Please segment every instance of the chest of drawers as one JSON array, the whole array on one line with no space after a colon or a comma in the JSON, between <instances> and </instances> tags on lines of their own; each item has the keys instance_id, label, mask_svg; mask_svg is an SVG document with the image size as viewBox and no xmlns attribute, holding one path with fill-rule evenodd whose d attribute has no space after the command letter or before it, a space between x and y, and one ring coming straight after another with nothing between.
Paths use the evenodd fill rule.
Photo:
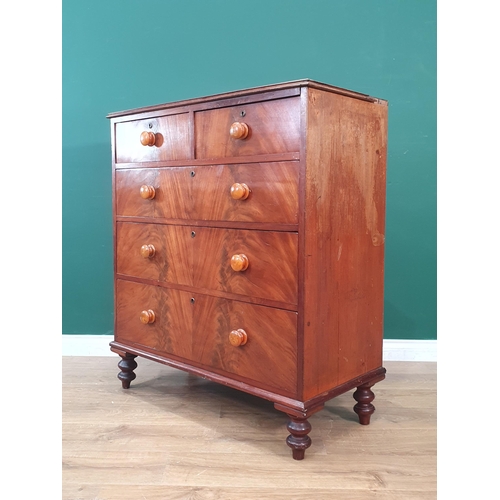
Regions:
<instances>
[{"instance_id":1,"label":"chest of drawers","mask_svg":"<svg viewBox=\"0 0 500 500\"><path fill-rule=\"evenodd\" d=\"M109 114L111 124L115 266L115 333L110 349L120 356L118 377L126 390L135 378L136 356L144 357L264 398L289 417L287 442L295 459L302 459L311 442L309 416L322 409L327 400L353 389L360 424L368 424L374 411L372 386L386 376L382 366L383 286L387 120L387 101L309 80L286 83Z\"/></svg>"}]
</instances>

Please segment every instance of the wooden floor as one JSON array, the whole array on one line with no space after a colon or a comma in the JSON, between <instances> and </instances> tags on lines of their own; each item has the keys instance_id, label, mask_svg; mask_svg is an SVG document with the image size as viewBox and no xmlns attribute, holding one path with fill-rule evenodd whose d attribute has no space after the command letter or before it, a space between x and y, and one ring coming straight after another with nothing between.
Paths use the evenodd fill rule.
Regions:
<instances>
[{"instance_id":1,"label":"wooden floor","mask_svg":"<svg viewBox=\"0 0 500 500\"><path fill-rule=\"evenodd\" d=\"M424 500L436 498L436 363L386 362L387 378L374 387L376 410L368 427L359 425L353 407L352 391L328 402L323 410L310 418L312 445L303 461L294 461L285 442L287 417L274 409L271 403L138 357L137 377L129 390L122 390L118 378L117 357L63 357L62 474L63 500L142 500L189 499L246 500L285 499L344 500L379 499Z\"/></svg>"}]
</instances>

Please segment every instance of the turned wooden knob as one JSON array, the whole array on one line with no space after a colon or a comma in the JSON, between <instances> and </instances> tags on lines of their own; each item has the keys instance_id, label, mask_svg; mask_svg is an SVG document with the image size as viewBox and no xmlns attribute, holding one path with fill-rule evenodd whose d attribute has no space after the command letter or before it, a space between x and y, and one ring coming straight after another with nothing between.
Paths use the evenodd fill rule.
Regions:
<instances>
[{"instance_id":1,"label":"turned wooden knob","mask_svg":"<svg viewBox=\"0 0 500 500\"><path fill-rule=\"evenodd\" d=\"M247 333L242 329L237 329L239 330L234 330L230 332L229 337L230 344L236 347L241 346L246 344L248 339Z\"/></svg>"},{"instance_id":2,"label":"turned wooden knob","mask_svg":"<svg viewBox=\"0 0 500 500\"><path fill-rule=\"evenodd\" d=\"M240 271L244 271L248 268L249 262L249 261L246 255L242 254L236 254L232 256L231 261L231 266L233 270L238 272Z\"/></svg>"},{"instance_id":3,"label":"turned wooden knob","mask_svg":"<svg viewBox=\"0 0 500 500\"><path fill-rule=\"evenodd\" d=\"M244 123L240 122L235 122L231 125L230 130L230 136L234 139L244 139L248 136L249 130L248 126Z\"/></svg>"},{"instance_id":4,"label":"turned wooden knob","mask_svg":"<svg viewBox=\"0 0 500 500\"><path fill-rule=\"evenodd\" d=\"M145 310L141 312L140 316L140 320L143 324L147 324L152 323L155 321L155 315L154 311L150 309L151 310Z\"/></svg>"},{"instance_id":5,"label":"turned wooden knob","mask_svg":"<svg viewBox=\"0 0 500 500\"><path fill-rule=\"evenodd\" d=\"M153 199L155 196L155 189L153 186L143 185L140 189L140 196L144 199Z\"/></svg>"},{"instance_id":6,"label":"turned wooden knob","mask_svg":"<svg viewBox=\"0 0 500 500\"><path fill-rule=\"evenodd\" d=\"M155 133L149 131L145 131L141 133L140 137L140 141L143 146L154 146L156 141L156 138Z\"/></svg>"},{"instance_id":7,"label":"turned wooden knob","mask_svg":"<svg viewBox=\"0 0 500 500\"><path fill-rule=\"evenodd\" d=\"M146 244L141 246L140 252L142 257L147 258L152 258L155 254L155 247L151 244Z\"/></svg>"},{"instance_id":8,"label":"turned wooden knob","mask_svg":"<svg viewBox=\"0 0 500 500\"><path fill-rule=\"evenodd\" d=\"M243 200L247 199L250 193L250 190L248 186L244 183L236 183L231 186L230 193L232 198L236 200Z\"/></svg>"}]
</instances>

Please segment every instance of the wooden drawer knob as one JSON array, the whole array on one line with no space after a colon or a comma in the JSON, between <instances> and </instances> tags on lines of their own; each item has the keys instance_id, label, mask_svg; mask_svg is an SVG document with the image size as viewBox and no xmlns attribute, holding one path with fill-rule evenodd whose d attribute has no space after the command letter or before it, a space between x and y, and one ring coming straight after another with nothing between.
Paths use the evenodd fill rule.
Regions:
<instances>
[{"instance_id":1,"label":"wooden drawer knob","mask_svg":"<svg viewBox=\"0 0 500 500\"><path fill-rule=\"evenodd\" d=\"M140 196L144 199L153 199L155 196L155 189L153 186L143 185L140 189Z\"/></svg>"},{"instance_id":2,"label":"wooden drawer knob","mask_svg":"<svg viewBox=\"0 0 500 500\"><path fill-rule=\"evenodd\" d=\"M244 123L240 122L235 122L231 125L230 130L230 136L234 139L244 139L248 136L249 130L248 126Z\"/></svg>"},{"instance_id":3,"label":"wooden drawer knob","mask_svg":"<svg viewBox=\"0 0 500 500\"><path fill-rule=\"evenodd\" d=\"M230 193L232 198L236 200L243 200L247 199L250 193L250 190L248 186L244 183L236 183L231 186Z\"/></svg>"},{"instance_id":4,"label":"wooden drawer knob","mask_svg":"<svg viewBox=\"0 0 500 500\"><path fill-rule=\"evenodd\" d=\"M231 261L231 266L233 270L238 272L240 271L244 271L248 268L249 264L249 261L246 255L242 254L236 254L232 256Z\"/></svg>"},{"instance_id":5,"label":"wooden drawer knob","mask_svg":"<svg viewBox=\"0 0 500 500\"><path fill-rule=\"evenodd\" d=\"M140 252L142 257L147 258L152 258L155 254L155 249L154 245L150 244L146 244L141 246Z\"/></svg>"},{"instance_id":6,"label":"wooden drawer knob","mask_svg":"<svg viewBox=\"0 0 500 500\"><path fill-rule=\"evenodd\" d=\"M247 333L242 329L237 329L239 330L234 330L230 332L229 337L230 344L236 347L241 346L246 344L248 339Z\"/></svg>"},{"instance_id":7,"label":"wooden drawer knob","mask_svg":"<svg viewBox=\"0 0 500 500\"><path fill-rule=\"evenodd\" d=\"M141 312L140 317L140 321L144 324L154 323L155 319L155 315L154 311L150 309L151 310L145 310Z\"/></svg>"},{"instance_id":8,"label":"wooden drawer knob","mask_svg":"<svg viewBox=\"0 0 500 500\"><path fill-rule=\"evenodd\" d=\"M140 137L140 141L143 146L154 146L156 141L156 137L155 133L149 131L145 131L141 133Z\"/></svg>"}]
</instances>

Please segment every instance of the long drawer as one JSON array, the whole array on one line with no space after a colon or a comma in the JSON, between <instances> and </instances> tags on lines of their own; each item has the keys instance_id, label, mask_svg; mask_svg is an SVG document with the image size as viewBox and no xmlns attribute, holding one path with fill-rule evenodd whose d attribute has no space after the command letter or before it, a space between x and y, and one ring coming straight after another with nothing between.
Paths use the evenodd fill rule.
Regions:
<instances>
[{"instance_id":1,"label":"long drawer","mask_svg":"<svg viewBox=\"0 0 500 500\"><path fill-rule=\"evenodd\" d=\"M218 298L210 296L137 283L119 279L116 283L116 319L115 339L119 342L142 346L168 356L172 355L224 374L234 374L251 380L265 387L273 387L279 392L295 394L297 379L296 369L297 357L297 314L293 312Z\"/></svg>"},{"instance_id":2,"label":"long drawer","mask_svg":"<svg viewBox=\"0 0 500 500\"><path fill-rule=\"evenodd\" d=\"M159 168L155 169L145 168L116 170L116 215L121 216L131 216L210 221L235 221L298 224L298 162L266 163Z\"/></svg>"},{"instance_id":3,"label":"long drawer","mask_svg":"<svg viewBox=\"0 0 500 500\"><path fill-rule=\"evenodd\" d=\"M203 227L118 222L117 227L117 274L162 281L204 289L216 290L283 302L297 305L298 273L297 269L298 237L297 233L249 230L226 229Z\"/></svg>"}]
</instances>

